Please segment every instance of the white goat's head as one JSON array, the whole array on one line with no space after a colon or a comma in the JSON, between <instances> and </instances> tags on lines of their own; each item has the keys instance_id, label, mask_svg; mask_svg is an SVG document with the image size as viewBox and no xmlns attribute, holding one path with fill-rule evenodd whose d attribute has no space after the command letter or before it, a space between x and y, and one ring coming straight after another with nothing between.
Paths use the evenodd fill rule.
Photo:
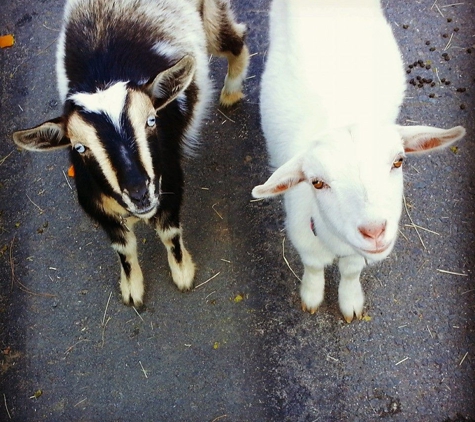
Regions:
<instances>
[{"instance_id":1,"label":"white goat's head","mask_svg":"<svg viewBox=\"0 0 475 422\"><path fill-rule=\"evenodd\" d=\"M377 127L368 125L348 127L329 131L318 137L312 147L291 159L276 170L265 184L255 187L252 192L253 196L258 198L274 196L283 193L301 183L305 183L312 187L312 202L313 212L311 217L321 219L314 224L322 224L338 239L353 248L355 252L372 261L383 259L390 253L395 242L402 209L403 179L402 164L406 154L422 153L447 146L464 136L465 131L461 126L446 130L421 126L406 127L391 125Z\"/></svg>"}]
</instances>

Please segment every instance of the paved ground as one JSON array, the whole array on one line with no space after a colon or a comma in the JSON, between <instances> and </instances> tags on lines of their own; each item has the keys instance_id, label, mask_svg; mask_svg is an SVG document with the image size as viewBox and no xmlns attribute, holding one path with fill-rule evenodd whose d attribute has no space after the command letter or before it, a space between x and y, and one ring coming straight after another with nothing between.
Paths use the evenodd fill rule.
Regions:
<instances>
[{"instance_id":1,"label":"paved ground","mask_svg":"<svg viewBox=\"0 0 475 422\"><path fill-rule=\"evenodd\" d=\"M0 33L15 33L16 46L0 51L0 185L1 373L0 420L25 421L371 421L383 418L396 421L475 421L475 322L474 252L475 74L475 5L469 0L447 8L448 0L428 0L383 1L408 65L420 59L433 68L414 71L407 78L432 78L437 86L419 88L409 85L400 121L444 126L465 125L469 133L456 150L409 160L406 169L406 198L411 218L419 227L420 240L406 213L401 222L401 237L390 259L364 271L363 282L367 297L365 321L344 324L337 308L336 269L329 268L326 303L313 317L299 310L298 283L283 258L283 214L280 200L251 202L250 190L268 176L266 154L258 116L258 88L267 46L267 0L233 0L238 16L249 25L249 46L254 54L244 102L223 114L215 107L203 130L201 156L186 163L187 188L184 212L185 240L198 265L197 284L213 279L193 292L181 295L171 282L162 245L145 226L140 232L142 264L147 283L146 310L140 315L120 303L117 260L102 232L81 212L65 175L68 165L66 152L41 155L18 151L11 142L11 132L59 115L54 73L54 50L63 0L17 1L2 4ZM299 275L303 269L289 242L285 242L285 258ZM211 69L219 87L224 75L224 62L214 59ZM322 58L334 66L352 66L335 58ZM450 41L448 62L441 56Z\"/></svg>"}]
</instances>

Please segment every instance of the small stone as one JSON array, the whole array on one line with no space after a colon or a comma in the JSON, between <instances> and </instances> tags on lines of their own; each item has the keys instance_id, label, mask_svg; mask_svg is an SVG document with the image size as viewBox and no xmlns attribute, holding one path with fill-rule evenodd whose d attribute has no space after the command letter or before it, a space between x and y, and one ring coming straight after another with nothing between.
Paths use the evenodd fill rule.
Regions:
<instances>
[{"instance_id":1,"label":"small stone","mask_svg":"<svg viewBox=\"0 0 475 422\"><path fill-rule=\"evenodd\" d=\"M458 32L459 30L458 26L457 28L456 26L453 30L454 32Z\"/></svg>"},{"instance_id":2,"label":"small stone","mask_svg":"<svg viewBox=\"0 0 475 422\"><path fill-rule=\"evenodd\" d=\"M437 49L435 47L431 47L429 50L433 52L434 51Z\"/></svg>"},{"instance_id":3,"label":"small stone","mask_svg":"<svg viewBox=\"0 0 475 422\"><path fill-rule=\"evenodd\" d=\"M431 70L431 65L429 64L425 66L425 69L429 70L430 68Z\"/></svg>"},{"instance_id":4,"label":"small stone","mask_svg":"<svg viewBox=\"0 0 475 422\"><path fill-rule=\"evenodd\" d=\"M403 27L403 29L408 29L409 25L405 24L401 27Z\"/></svg>"},{"instance_id":5,"label":"small stone","mask_svg":"<svg viewBox=\"0 0 475 422\"><path fill-rule=\"evenodd\" d=\"M429 40L425 42L425 45L430 45L430 41Z\"/></svg>"},{"instance_id":6,"label":"small stone","mask_svg":"<svg viewBox=\"0 0 475 422\"><path fill-rule=\"evenodd\" d=\"M430 85L432 87L433 87L437 84L435 82L431 82Z\"/></svg>"},{"instance_id":7,"label":"small stone","mask_svg":"<svg viewBox=\"0 0 475 422\"><path fill-rule=\"evenodd\" d=\"M450 36L446 33L445 33L441 35L443 36L441 37L445 38L448 38Z\"/></svg>"},{"instance_id":8,"label":"small stone","mask_svg":"<svg viewBox=\"0 0 475 422\"><path fill-rule=\"evenodd\" d=\"M434 95L436 94L433 93L429 94L430 99L431 98L434 98L436 96Z\"/></svg>"}]
</instances>

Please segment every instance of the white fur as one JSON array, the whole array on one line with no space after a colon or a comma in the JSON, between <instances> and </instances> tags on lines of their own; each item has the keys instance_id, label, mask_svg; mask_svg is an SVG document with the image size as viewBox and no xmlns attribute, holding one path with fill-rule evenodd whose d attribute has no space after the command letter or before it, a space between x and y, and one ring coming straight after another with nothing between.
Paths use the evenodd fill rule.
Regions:
<instances>
[{"instance_id":1,"label":"white fur","mask_svg":"<svg viewBox=\"0 0 475 422\"><path fill-rule=\"evenodd\" d=\"M305 264L300 294L304 311L315 312L323 300L324 292L323 268L338 258L340 271L339 306L345 318L349 323L355 315L360 318L363 312L364 296L359 279L361 271L367 263L379 261L387 257L395 244L402 207L403 177L397 162L407 154L443 147L462 137L466 131L459 127L447 131L421 126L408 130L395 124L405 89L405 79L401 54L378 0L273 0L270 16L270 46L261 85L261 116L272 167L278 168L265 184L254 188L253 196L264 197L285 193L286 223L289 236ZM311 183L318 180L323 182L318 190ZM313 219L316 235L310 228Z\"/></svg>"},{"instance_id":2,"label":"white fur","mask_svg":"<svg viewBox=\"0 0 475 422\"><path fill-rule=\"evenodd\" d=\"M124 109L127 95L127 82L118 82L103 90L97 90L94 94L84 93L76 93L68 97L77 105L83 107L86 111L98 114L104 113L110 120L116 129L120 132L121 128L120 119Z\"/></svg>"},{"instance_id":3,"label":"white fur","mask_svg":"<svg viewBox=\"0 0 475 422\"><path fill-rule=\"evenodd\" d=\"M182 239L182 229L173 228L166 230L157 229L157 233L165 246L167 250L168 263L172 274L172 279L178 288L183 291L189 290L192 286L195 273L195 266L190 255L184 245ZM172 239L178 235L182 254L182 259L180 263L175 259L172 250L173 246Z\"/></svg>"}]
</instances>

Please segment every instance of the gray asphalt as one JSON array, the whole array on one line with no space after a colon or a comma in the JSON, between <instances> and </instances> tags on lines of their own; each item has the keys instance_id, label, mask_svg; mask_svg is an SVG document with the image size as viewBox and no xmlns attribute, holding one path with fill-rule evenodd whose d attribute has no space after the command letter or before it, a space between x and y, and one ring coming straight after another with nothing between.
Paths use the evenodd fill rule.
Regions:
<instances>
[{"instance_id":1,"label":"gray asphalt","mask_svg":"<svg viewBox=\"0 0 475 422\"><path fill-rule=\"evenodd\" d=\"M1 2L0 34L14 33L17 44L0 52L0 263L0 319L0 420L5 421L323 421L475 421L475 288L474 284L475 48L475 3L425 0L382 1L408 65L422 59L431 69L416 67L407 78L433 78L436 87L409 85L399 122L446 126L465 125L468 135L455 149L407 160L405 180L407 210L402 217L399 241L389 260L364 270L362 279L367 298L364 320L348 324L341 319L337 304L337 269L329 268L325 305L313 316L300 311L298 283L289 266L299 275L303 269L283 230L284 216L280 200L251 202L250 190L269 176L264 140L259 125L258 101L259 83L268 44L267 27L268 0L233 0L236 13L249 27L248 43L253 56L243 102L229 110L218 110L218 97L203 130L200 156L186 162L186 197L183 209L184 239L198 266L196 285L208 282L186 295L177 291L170 278L164 249L149 227L139 229L140 257L146 280L146 309L141 315L121 304L118 285L119 265L103 233L80 209L66 174L69 164L66 152L35 154L18 150L11 141L12 132L60 115L54 76L54 50L64 1L58 0ZM225 62L212 59L212 74L218 88L223 81ZM333 57L324 57L327 66L352 66Z\"/></svg>"}]
</instances>

